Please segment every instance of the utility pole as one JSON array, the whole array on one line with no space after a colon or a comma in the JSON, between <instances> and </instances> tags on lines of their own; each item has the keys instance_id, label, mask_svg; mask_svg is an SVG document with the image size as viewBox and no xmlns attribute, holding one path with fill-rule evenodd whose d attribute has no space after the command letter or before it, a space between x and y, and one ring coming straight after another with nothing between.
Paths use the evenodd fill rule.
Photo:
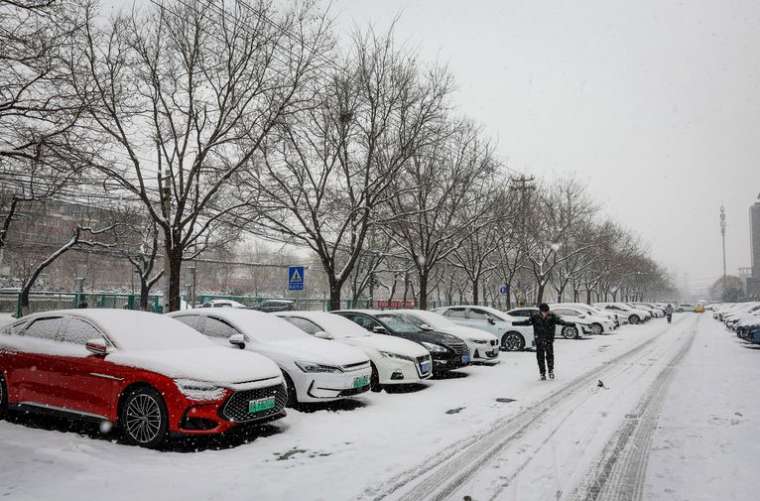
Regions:
<instances>
[{"instance_id":1,"label":"utility pole","mask_svg":"<svg viewBox=\"0 0 760 501\"><path fill-rule=\"evenodd\" d=\"M519 177L510 176L509 181L509 190L517 192L519 201L520 219L519 223L520 227L520 236L521 244L524 246L526 234L528 204L530 195L530 193L536 189L533 183L535 179L533 176L528 177L524 175L520 175Z\"/></svg>"},{"instance_id":2,"label":"utility pole","mask_svg":"<svg viewBox=\"0 0 760 501\"><path fill-rule=\"evenodd\" d=\"M194 308L196 303L197 291L196 289L197 285L197 269L194 264L190 266L189 270L191 274L191 291L189 300L190 302L190 308Z\"/></svg>"},{"instance_id":3,"label":"utility pole","mask_svg":"<svg viewBox=\"0 0 760 501\"><path fill-rule=\"evenodd\" d=\"M722 205L720 209L720 227L722 239L722 247L723 269L723 279L722 281L724 289L726 286L727 275L726 256L726 248L725 243L726 229L727 225L726 220L725 207Z\"/></svg>"},{"instance_id":4,"label":"utility pole","mask_svg":"<svg viewBox=\"0 0 760 501\"><path fill-rule=\"evenodd\" d=\"M527 221L529 206L530 194L536 189L534 184L535 178L532 176L528 177L523 174L518 177L510 176L509 181L509 190L517 193L520 213L519 222L519 236L518 234L519 244L518 253L523 252L527 249ZM509 297L507 300L509 305Z\"/></svg>"},{"instance_id":5,"label":"utility pole","mask_svg":"<svg viewBox=\"0 0 760 501\"><path fill-rule=\"evenodd\" d=\"M169 170L166 169L160 179L161 195L161 202L162 214L170 227L169 234L171 236L171 176ZM166 242L167 235L165 231L164 238L164 279L163 302L163 313L169 313L171 282L172 278L179 280L179 277L172 277L170 257L168 251L170 242Z\"/></svg>"}]
</instances>

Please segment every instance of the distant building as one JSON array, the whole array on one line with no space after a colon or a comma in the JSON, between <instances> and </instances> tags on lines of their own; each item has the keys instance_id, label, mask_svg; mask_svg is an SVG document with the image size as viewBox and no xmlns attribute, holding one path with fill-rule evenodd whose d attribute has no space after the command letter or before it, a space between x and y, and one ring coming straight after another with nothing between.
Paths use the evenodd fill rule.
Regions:
<instances>
[{"instance_id":1,"label":"distant building","mask_svg":"<svg viewBox=\"0 0 760 501\"><path fill-rule=\"evenodd\" d=\"M751 253L751 257L752 277L757 279L760 278L760 197L758 197L758 201L750 207L749 213L750 229Z\"/></svg>"},{"instance_id":2,"label":"distant building","mask_svg":"<svg viewBox=\"0 0 760 501\"><path fill-rule=\"evenodd\" d=\"M750 207L749 212L750 233L751 253L751 261L752 275L747 281L747 292L749 296L754 297L760 296L760 195L757 202Z\"/></svg>"}]
</instances>

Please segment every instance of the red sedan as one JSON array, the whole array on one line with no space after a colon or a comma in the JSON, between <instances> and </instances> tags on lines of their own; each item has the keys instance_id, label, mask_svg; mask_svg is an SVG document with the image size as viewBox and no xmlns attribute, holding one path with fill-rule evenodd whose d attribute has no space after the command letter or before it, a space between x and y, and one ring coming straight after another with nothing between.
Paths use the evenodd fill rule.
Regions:
<instances>
[{"instance_id":1,"label":"red sedan","mask_svg":"<svg viewBox=\"0 0 760 501\"><path fill-rule=\"evenodd\" d=\"M232 350L219 346L180 322L158 314L121 310L88 310L80 309L49 312L32 315L0 329L0 416L9 408L59 413L84 419L116 424L129 442L148 447L158 446L169 434L194 435L218 434L242 424L263 422L284 417L287 397L280 369L268 358L242 350Z\"/></svg>"}]
</instances>

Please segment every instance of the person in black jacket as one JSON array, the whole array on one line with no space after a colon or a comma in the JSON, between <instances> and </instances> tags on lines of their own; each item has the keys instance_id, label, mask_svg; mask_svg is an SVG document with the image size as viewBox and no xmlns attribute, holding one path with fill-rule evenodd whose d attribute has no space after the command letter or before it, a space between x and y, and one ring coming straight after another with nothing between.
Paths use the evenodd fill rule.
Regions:
<instances>
[{"instance_id":1,"label":"person in black jacket","mask_svg":"<svg viewBox=\"0 0 760 501\"><path fill-rule=\"evenodd\" d=\"M532 325L534 332L537 359L541 380L546 380L546 366L548 365L549 378L554 380L554 361L553 344L555 335L556 325L569 326L575 325L564 321L556 315L550 312L549 304L543 303L539 305L539 312L533 315L526 320L522 321L514 322L513 325Z\"/></svg>"}]
</instances>

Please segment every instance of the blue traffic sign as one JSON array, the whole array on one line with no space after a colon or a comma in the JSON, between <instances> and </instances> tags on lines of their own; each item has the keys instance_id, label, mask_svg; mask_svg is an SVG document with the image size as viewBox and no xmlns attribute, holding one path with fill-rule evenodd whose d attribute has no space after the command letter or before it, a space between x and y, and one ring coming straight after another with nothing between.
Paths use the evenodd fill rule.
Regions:
<instances>
[{"instance_id":1,"label":"blue traffic sign","mask_svg":"<svg viewBox=\"0 0 760 501\"><path fill-rule=\"evenodd\" d=\"M304 290L304 266L288 266L288 291L300 291Z\"/></svg>"},{"instance_id":2,"label":"blue traffic sign","mask_svg":"<svg viewBox=\"0 0 760 501\"><path fill-rule=\"evenodd\" d=\"M501 285L499 288L499 294L502 295L508 295L509 291L509 289L508 285Z\"/></svg>"}]
</instances>

